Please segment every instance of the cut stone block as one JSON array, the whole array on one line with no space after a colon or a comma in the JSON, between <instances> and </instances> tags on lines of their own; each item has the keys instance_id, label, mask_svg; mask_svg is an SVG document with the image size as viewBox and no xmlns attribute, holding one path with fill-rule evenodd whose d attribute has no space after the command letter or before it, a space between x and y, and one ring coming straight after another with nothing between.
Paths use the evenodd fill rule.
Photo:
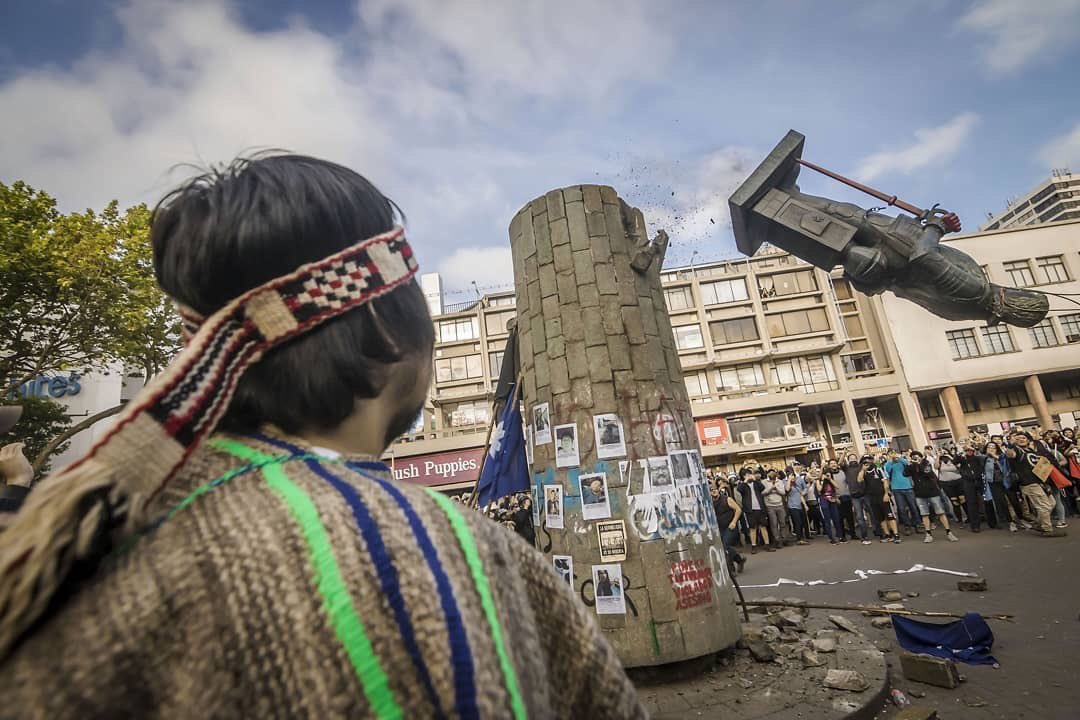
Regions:
<instances>
[{"instance_id":1,"label":"cut stone block","mask_svg":"<svg viewBox=\"0 0 1080 720\"><path fill-rule=\"evenodd\" d=\"M853 670L837 669L833 668L828 670L822 684L828 688L858 692L862 692L869 688L869 682L858 672Z\"/></svg>"},{"instance_id":2,"label":"cut stone block","mask_svg":"<svg viewBox=\"0 0 1080 720\"><path fill-rule=\"evenodd\" d=\"M910 681L919 682L949 689L956 688L961 682L955 661L924 654L906 653L900 654L901 667L904 675Z\"/></svg>"},{"instance_id":3,"label":"cut stone block","mask_svg":"<svg viewBox=\"0 0 1080 720\"><path fill-rule=\"evenodd\" d=\"M857 633L858 631L855 625L849 620L846 617L838 615L830 615L829 620L837 627L847 632L853 633Z\"/></svg>"},{"instance_id":4,"label":"cut stone block","mask_svg":"<svg viewBox=\"0 0 1080 720\"><path fill-rule=\"evenodd\" d=\"M988 590L987 580L981 578L960 579L957 584L959 591L980 592L984 592Z\"/></svg>"}]
</instances>

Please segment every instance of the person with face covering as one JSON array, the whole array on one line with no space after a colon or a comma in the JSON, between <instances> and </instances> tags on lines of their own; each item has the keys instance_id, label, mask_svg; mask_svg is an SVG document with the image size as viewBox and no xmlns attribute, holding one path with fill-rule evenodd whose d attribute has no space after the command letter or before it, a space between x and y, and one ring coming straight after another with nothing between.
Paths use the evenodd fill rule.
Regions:
<instances>
[{"instance_id":1,"label":"person with face covering","mask_svg":"<svg viewBox=\"0 0 1080 720\"><path fill-rule=\"evenodd\" d=\"M198 177L169 195L153 213L151 235L157 281L180 309L188 344L172 364L124 408L109 433L80 461L39 483L0 540L0 669L5 677L5 712L23 718L515 718L536 717L645 718L647 713L594 616L542 555L504 527L425 487L397 482L380 457L395 437L407 430L427 396L433 361L433 327L423 293L413 278L419 269L390 201L361 175L334 163L295 154L248 159Z\"/></svg>"}]
</instances>

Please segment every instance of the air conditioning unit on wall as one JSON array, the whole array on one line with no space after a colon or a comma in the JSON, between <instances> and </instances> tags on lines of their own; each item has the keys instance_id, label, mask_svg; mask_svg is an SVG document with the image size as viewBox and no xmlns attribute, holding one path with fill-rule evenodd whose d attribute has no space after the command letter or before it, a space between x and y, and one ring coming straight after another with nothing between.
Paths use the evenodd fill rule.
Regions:
<instances>
[{"instance_id":1,"label":"air conditioning unit on wall","mask_svg":"<svg viewBox=\"0 0 1080 720\"><path fill-rule=\"evenodd\" d=\"M784 425L784 435L787 440L794 440L799 439L803 437L803 431L800 425Z\"/></svg>"},{"instance_id":2,"label":"air conditioning unit on wall","mask_svg":"<svg viewBox=\"0 0 1080 720\"><path fill-rule=\"evenodd\" d=\"M760 435L758 431L745 431L740 434L740 438L741 444L745 446L756 445L761 443Z\"/></svg>"}]
</instances>

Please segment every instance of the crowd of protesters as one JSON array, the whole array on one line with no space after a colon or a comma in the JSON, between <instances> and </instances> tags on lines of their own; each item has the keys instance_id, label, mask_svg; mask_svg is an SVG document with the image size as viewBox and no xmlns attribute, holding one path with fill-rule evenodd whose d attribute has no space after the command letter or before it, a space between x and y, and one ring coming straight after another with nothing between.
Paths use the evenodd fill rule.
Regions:
<instances>
[{"instance_id":1,"label":"crowd of protesters","mask_svg":"<svg viewBox=\"0 0 1080 720\"><path fill-rule=\"evenodd\" d=\"M960 446L862 455L849 454L843 459L775 467L749 460L736 472L726 476L709 470L713 504L733 569L741 570L746 560L741 550L774 552L788 545L808 545L816 536L837 545L855 541L867 546L876 539L883 543L902 543L902 537L922 533L924 543L933 543L938 528L951 543L959 540L953 529L965 527L978 534L984 526L1014 532L1023 530L1050 537L1063 535L1067 516L1080 513L1080 454L1074 428L1033 434L1023 430L987 438L974 435Z\"/></svg>"}]
</instances>

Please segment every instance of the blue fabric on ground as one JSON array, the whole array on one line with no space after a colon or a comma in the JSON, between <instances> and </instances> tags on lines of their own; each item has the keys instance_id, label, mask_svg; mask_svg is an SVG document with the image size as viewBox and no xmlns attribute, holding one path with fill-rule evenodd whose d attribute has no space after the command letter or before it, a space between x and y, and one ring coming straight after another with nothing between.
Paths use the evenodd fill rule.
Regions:
<instances>
[{"instance_id":1,"label":"blue fabric on ground","mask_svg":"<svg viewBox=\"0 0 1080 720\"><path fill-rule=\"evenodd\" d=\"M919 621L901 615L892 615L891 618L898 642L907 651L951 659L970 664L997 664L997 660L990 654L994 639L992 631L982 616L977 613L968 613L961 619L950 623L938 624Z\"/></svg>"}]
</instances>

